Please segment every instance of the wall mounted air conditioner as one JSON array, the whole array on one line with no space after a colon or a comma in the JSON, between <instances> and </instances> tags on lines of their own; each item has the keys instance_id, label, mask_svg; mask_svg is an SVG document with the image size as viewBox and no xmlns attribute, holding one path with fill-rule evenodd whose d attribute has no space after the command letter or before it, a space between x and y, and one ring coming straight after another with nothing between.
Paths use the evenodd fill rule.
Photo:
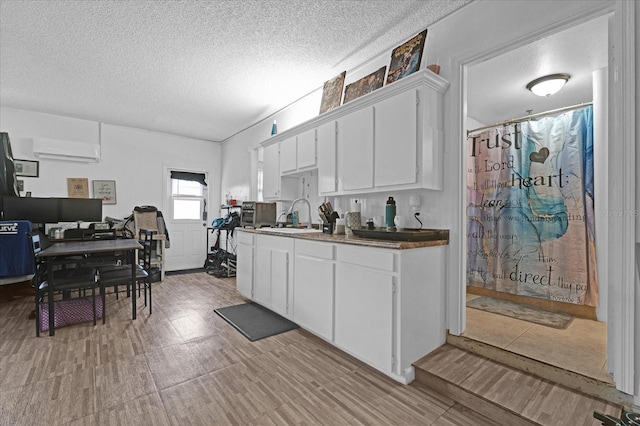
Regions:
<instances>
[{"instance_id":1,"label":"wall mounted air conditioner","mask_svg":"<svg viewBox=\"0 0 640 426\"><path fill-rule=\"evenodd\" d=\"M33 151L36 158L80 162L99 162L101 153L99 144L94 144L47 138L33 138Z\"/></svg>"}]
</instances>

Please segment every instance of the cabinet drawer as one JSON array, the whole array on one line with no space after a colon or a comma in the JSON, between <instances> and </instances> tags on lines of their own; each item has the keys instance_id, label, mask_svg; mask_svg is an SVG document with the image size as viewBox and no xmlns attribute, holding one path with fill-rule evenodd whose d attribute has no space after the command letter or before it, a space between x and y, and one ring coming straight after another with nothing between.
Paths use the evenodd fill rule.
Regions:
<instances>
[{"instance_id":1,"label":"cabinet drawer","mask_svg":"<svg viewBox=\"0 0 640 426\"><path fill-rule=\"evenodd\" d=\"M329 243L313 242L296 239L295 242L295 251L296 255L303 255L315 257L324 259L333 260L333 245Z\"/></svg>"},{"instance_id":2,"label":"cabinet drawer","mask_svg":"<svg viewBox=\"0 0 640 426\"><path fill-rule=\"evenodd\" d=\"M393 272L395 269L394 252L382 249L377 249L365 248L342 245L337 245L337 259L341 262L348 263L371 268L376 269Z\"/></svg>"},{"instance_id":3,"label":"cabinet drawer","mask_svg":"<svg viewBox=\"0 0 640 426\"><path fill-rule=\"evenodd\" d=\"M236 230L236 241L240 244L254 245L254 234L247 232L240 231Z\"/></svg>"}]
</instances>

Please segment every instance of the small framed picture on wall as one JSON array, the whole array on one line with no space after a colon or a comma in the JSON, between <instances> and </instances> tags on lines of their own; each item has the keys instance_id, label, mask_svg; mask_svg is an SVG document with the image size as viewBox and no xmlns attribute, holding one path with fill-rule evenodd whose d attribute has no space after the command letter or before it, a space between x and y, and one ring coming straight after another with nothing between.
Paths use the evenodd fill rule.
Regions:
<instances>
[{"instance_id":1,"label":"small framed picture on wall","mask_svg":"<svg viewBox=\"0 0 640 426\"><path fill-rule=\"evenodd\" d=\"M15 168L16 176L33 177L39 177L39 161L26 160L14 159L14 164Z\"/></svg>"},{"instance_id":2,"label":"small framed picture on wall","mask_svg":"<svg viewBox=\"0 0 640 426\"><path fill-rule=\"evenodd\" d=\"M117 204L116 193L116 184L115 180L92 180L93 192L93 198L97 198L102 199L103 205L110 204Z\"/></svg>"}]
</instances>

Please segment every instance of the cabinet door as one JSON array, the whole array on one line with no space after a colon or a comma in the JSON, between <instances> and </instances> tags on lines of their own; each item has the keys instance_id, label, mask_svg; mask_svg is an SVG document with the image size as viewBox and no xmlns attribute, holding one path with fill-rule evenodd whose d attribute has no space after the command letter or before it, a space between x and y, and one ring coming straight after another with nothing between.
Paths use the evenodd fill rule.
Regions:
<instances>
[{"instance_id":1,"label":"cabinet door","mask_svg":"<svg viewBox=\"0 0 640 426\"><path fill-rule=\"evenodd\" d=\"M342 117L338 121L338 161L339 169L338 177L343 191L372 188L374 183L373 178L373 134L374 128L373 107L367 107Z\"/></svg>"},{"instance_id":2,"label":"cabinet door","mask_svg":"<svg viewBox=\"0 0 640 426\"><path fill-rule=\"evenodd\" d=\"M237 292L248 298L253 298L253 275L254 249L252 245L244 244L237 244L237 260L236 283Z\"/></svg>"},{"instance_id":3,"label":"cabinet door","mask_svg":"<svg viewBox=\"0 0 640 426\"><path fill-rule=\"evenodd\" d=\"M271 264L270 266L271 272L270 276L271 282L270 308L274 311L284 316L288 315L289 278L289 254L287 251L274 249L275 250L271 250Z\"/></svg>"},{"instance_id":4,"label":"cabinet door","mask_svg":"<svg viewBox=\"0 0 640 426\"><path fill-rule=\"evenodd\" d=\"M333 265L332 261L297 254L295 258L294 299L293 313L295 321L302 326L330 341L333 339Z\"/></svg>"},{"instance_id":5,"label":"cabinet door","mask_svg":"<svg viewBox=\"0 0 640 426\"><path fill-rule=\"evenodd\" d=\"M264 147L263 158L263 193L264 199L278 199L280 195L280 176L279 153L279 144L277 143Z\"/></svg>"},{"instance_id":6,"label":"cabinet door","mask_svg":"<svg viewBox=\"0 0 640 426\"><path fill-rule=\"evenodd\" d=\"M336 122L332 121L324 124L317 128L317 134L318 170L318 191L320 195L335 193L337 189L336 168Z\"/></svg>"},{"instance_id":7,"label":"cabinet door","mask_svg":"<svg viewBox=\"0 0 640 426\"><path fill-rule=\"evenodd\" d=\"M280 170L281 174L294 171L297 169L296 157L297 159L297 151L296 136L286 139L280 142Z\"/></svg>"},{"instance_id":8,"label":"cabinet door","mask_svg":"<svg viewBox=\"0 0 640 426\"><path fill-rule=\"evenodd\" d=\"M298 169L308 168L316 165L316 129L312 129L302 133L297 136L297 165Z\"/></svg>"},{"instance_id":9,"label":"cabinet door","mask_svg":"<svg viewBox=\"0 0 640 426\"><path fill-rule=\"evenodd\" d=\"M375 145L374 182L376 187L416 183L417 176L417 90L409 90L377 103L374 107L375 113Z\"/></svg>"},{"instance_id":10,"label":"cabinet door","mask_svg":"<svg viewBox=\"0 0 640 426\"><path fill-rule=\"evenodd\" d=\"M254 295L255 301L266 307L270 307L271 303L271 252L270 247L258 244L255 250L256 255L255 268Z\"/></svg>"},{"instance_id":11,"label":"cabinet door","mask_svg":"<svg viewBox=\"0 0 640 426\"><path fill-rule=\"evenodd\" d=\"M391 371L393 364L393 290L393 276L348 264L338 263L336 267L335 298L335 343L350 352L369 363L386 371Z\"/></svg>"}]
</instances>

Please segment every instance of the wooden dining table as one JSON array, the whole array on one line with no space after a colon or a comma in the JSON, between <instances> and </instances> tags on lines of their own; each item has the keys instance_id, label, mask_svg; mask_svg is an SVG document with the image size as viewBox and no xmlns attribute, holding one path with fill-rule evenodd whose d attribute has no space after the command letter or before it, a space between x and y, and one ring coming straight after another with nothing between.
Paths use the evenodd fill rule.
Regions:
<instances>
[{"instance_id":1,"label":"wooden dining table","mask_svg":"<svg viewBox=\"0 0 640 426\"><path fill-rule=\"evenodd\" d=\"M117 239L113 240L71 241L56 242L40 252L36 256L45 260L47 267L47 279L51 296L55 289L55 281L53 275L53 269L54 265L69 263L69 257L88 254L127 253L131 267L131 285L129 286L132 303L132 319L136 319L136 292L134 291L136 279L136 250L143 248L137 239ZM54 335L54 302L53 297L48 297L48 311L49 333L50 337ZM77 263L80 267L82 262L75 259L71 263Z\"/></svg>"}]
</instances>

